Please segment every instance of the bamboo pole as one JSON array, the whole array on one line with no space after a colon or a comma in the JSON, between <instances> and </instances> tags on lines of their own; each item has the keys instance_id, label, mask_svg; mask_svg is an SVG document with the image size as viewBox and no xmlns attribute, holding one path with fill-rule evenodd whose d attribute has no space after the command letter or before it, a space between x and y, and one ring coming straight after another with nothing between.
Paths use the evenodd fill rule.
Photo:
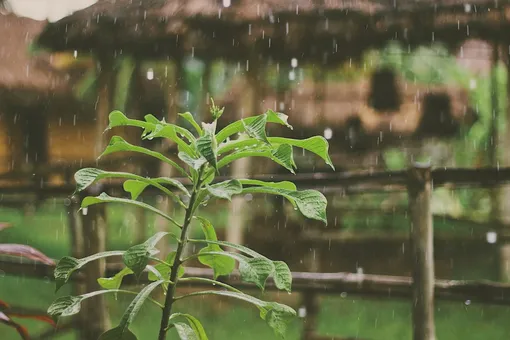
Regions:
<instances>
[{"instance_id":1,"label":"bamboo pole","mask_svg":"<svg viewBox=\"0 0 510 340\"><path fill-rule=\"evenodd\" d=\"M240 101L241 105L237 119L245 118L258 113L259 105L259 83L257 78L258 72L258 68L254 63L250 63L250 67L246 73L246 80L245 84L246 88ZM243 244L243 231L244 223L247 211L245 208L246 202L243 196L237 195L231 198L230 208L226 236L227 241L236 244ZM233 162L231 169L232 178L244 178L249 175L250 163L250 158L243 158Z\"/></svg>"},{"instance_id":2,"label":"bamboo pole","mask_svg":"<svg viewBox=\"0 0 510 340\"><path fill-rule=\"evenodd\" d=\"M506 94L507 100L506 117L506 130L501 137L500 142L502 147L500 153L502 166L506 166L510 165L510 150L508 146L510 142L510 77L510 56L506 53L502 53L504 63L507 75ZM500 187L499 194L499 209L498 214L500 224L506 227L505 232L510 224L510 187L508 184L504 184ZM499 266L500 280L504 282L510 282L510 243L506 242L501 242L499 253L500 264ZM492 78L495 79L495 73Z\"/></svg>"},{"instance_id":3,"label":"bamboo pole","mask_svg":"<svg viewBox=\"0 0 510 340\"><path fill-rule=\"evenodd\" d=\"M113 61L111 57L99 57L99 87L96 111L96 137L94 145L94 152L97 157L101 154L106 145L106 137L104 133L108 123L108 118L111 108L111 102L113 67ZM106 209L104 205L93 205L83 212L81 220L84 244L83 251L83 256L87 256L106 251ZM98 297L83 302L83 312L80 320L81 326L80 338L84 340L96 339L111 326L106 306L106 301L103 295ZM84 284L87 292L98 290L100 287L97 282L97 278L103 277L105 273L106 262L103 258L92 263L85 267L84 272L86 278ZM85 194L92 195L96 195L100 192L95 192L100 186L90 189Z\"/></svg>"},{"instance_id":4,"label":"bamboo pole","mask_svg":"<svg viewBox=\"0 0 510 340\"><path fill-rule=\"evenodd\" d=\"M183 65L181 59L177 59L172 66L166 69L167 85L167 114L166 121L170 123L175 123L177 118L177 114L180 107L179 102L183 82L181 78L182 76ZM168 213L171 215L174 208L173 201L165 195L163 195L161 200L158 204L158 209ZM164 162L160 162L159 176L172 178L175 174L174 169L168 164ZM167 220L158 215L155 221L155 227L158 232L169 232L169 225ZM163 260L171 250L169 242L163 242L160 246L160 252L158 256ZM162 149L169 149L172 145L167 138L163 142Z\"/></svg>"},{"instance_id":5,"label":"bamboo pole","mask_svg":"<svg viewBox=\"0 0 510 340\"><path fill-rule=\"evenodd\" d=\"M320 303L318 293L312 290L304 290L302 296L302 301L305 313L303 330L302 335L302 340L312 340L315 338L315 334L320 308ZM305 259L305 265L308 272L313 273L320 272L320 250L314 245L310 250Z\"/></svg>"},{"instance_id":6,"label":"bamboo pole","mask_svg":"<svg viewBox=\"0 0 510 340\"><path fill-rule=\"evenodd\" d=\"M409 170L408 188L409 200L409 207L411 218L411 238L412 252L414 261L413 268L413 340L435 340L434 309L434 268L433 245L433 228L431 208L431 193L432 189L431 176L431 170L429 165L417 165Z\"/></svg>"}]
</instances>

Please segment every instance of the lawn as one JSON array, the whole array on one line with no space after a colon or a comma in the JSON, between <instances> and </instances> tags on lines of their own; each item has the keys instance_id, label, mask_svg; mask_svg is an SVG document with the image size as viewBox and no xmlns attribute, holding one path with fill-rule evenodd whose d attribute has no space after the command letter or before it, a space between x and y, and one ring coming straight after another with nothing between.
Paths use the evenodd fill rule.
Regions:
<instances>
[{"instance_id":1,"label":"lawn","mask_svg":"<svg viewBox=\"0 0 510 340\"><path fill-rule=\"evenodd\" d=\"M411 307L409 301L372 300L346 296L323 296L318 326L318 332L325 335L351 337L376 340L403 339L411 339ZM51 256L57 258L69 252L69 237L67 229L67 217L61 201L54 200L40 207L33 216L21 214L19 210L0 208L0 221L12 223L12 227L0 232L0 242L15 242L28 244L36 247ZM197 298L177 306L179 310L188 311L195 315L204 323L210 339L241 339L245 340L278 339L259 317L257 309L245 304L225 299ZM443 340L472 339L487 338L497 340L507 339L510 332L510 308L498 306L467 305L463 303L439 302L436 309L436 325L438 338ZM50 279L38 280L22 277L12 277L0 274L0 298L13 305L33 308L46 309L55 297L54 286ZM108 207L109 225L108 232L109 238L108 249L123 249L133 243L127 235L132 235L134 226L134 212L123 207L113 205ZM152 305L146 305L135 320L132 329L142 339L155 339L160 313ZM109 310L112 316L113 325L118 321L131 298L120 296L117 301L109 297ZM204 215L219 225L225 225L226 215L223 207L206 207ZM296 309L299 309L299 296L284 294L277 296L267 294L258 296L265 299L283 299ZM287 339L294 340L300 339L302 319L297 318L289 327ZM1 340L18 339L17 335L6 327L0 327ZM45 326L38 323L27 322L31 331L36 332L41 331ZM65 340L74 339L73 333L54 338ZM147 224L150 231L154 231L154 220L149 218ZM59 294L69 294L64 288Z\"/></svg>"}]
</instances>

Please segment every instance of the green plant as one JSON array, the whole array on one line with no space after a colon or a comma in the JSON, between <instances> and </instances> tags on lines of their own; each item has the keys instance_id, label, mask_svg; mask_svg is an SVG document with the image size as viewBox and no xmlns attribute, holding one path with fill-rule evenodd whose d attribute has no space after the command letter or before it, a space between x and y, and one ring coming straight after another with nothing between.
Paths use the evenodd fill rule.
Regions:
<instances>
[{"instance_id":1,"label":"green plant","mask_svg":"<svg viewBox=\"0 0 510 340\"><path fill-rule=\"evenodd\" d=\"M287 122L287 116L270 110L263 114L231 123L216 134L216 123L224 111L212 103L211 111L213 122L199 125L189 113L179 114L193 126L194 133L184 128L158 120L152 115L145 116L145 121L130 119L118 111L111 112L109 128L120 126L135 126L143 129L142 139L167 138L178 145L180 164L159 153L128 143L120 137L114 135L102 155L106 155L116 152L138 152L154 157L171 165L190 183L189 191L181 181L167 177L147 178L130 173L105 171L93 168L80 169L75 175L78 191L82 191L96 181L107 178L124 178L123 189L130 194L131 199L112 197L103 192L100 196L83 198L81 208L105 202L130 204L146 209L162 216L172 225L178 228L180 236L166 231L158 233L142 244L136 245L125 251L110 251L79 259L67 256L60 260L55 270L57 289L66 283L72 274L89 262L109 256L121 256L126 267L112 278L99 278L98 282L105 289L79 296L68 296L59 298L49 307L48 312L54 318L76 314L80 309L80 304L84 299L105 293L129 293L137 295L127 309L118 326L101 335L100 340L123 339L137 339L128 328L143 303L148 300L163 310L158 340L164 340L168 330L174 326L181 339L207 339L204 329L196 318L188 314L172 313L173 305L181 300L201 295L216 295L238 299L255 305L260 311L260 315L277 334L283 337L288 319L296 315L291 307L274 302L263 301L246 294L227 284L217 281L217 277L232 274L237 262L241 279L254 284L263 290L267 279L272 275L276 288L291 292L292 275L285 262L271 260L246 247L218 240L214 228L208 220L197 215L198 208L214 198L231 200L232 195L255 193L281 195L306 217L327 223L326 214L327 200L320 192L312 190L298 191L292 182L267 182L249 179L233 179L217 182L215 177L221 169L238 159L246 157L267 157L294 173L293 147L298 147L316 154L333 168L328 152L328 143L323 137L317 136L302 140L266 136L266 123L276 123L292 128ZM139 195L149 186L153 186L171 198L185 210L184 222L180 223L166 213L138 200ZM184 264L191 259L196 259L204 265L213 269L214 279L195 277L185 277ZM137 278L147 270L149 283L139 293L120 289L123 277L134 274ZM225 290L202 291L176 296L178 284L191 281L200 281ZM177 249L167 254L165 261L155 257L157 243L165 236L174 238L177 242ZM200 225L206 239L188 239L189 228L195 222ZM183 249L189 244L201 243L207 245L198 252L183 259ZM148 297L159 286L165 291L165 300L162 304ZM236 252L224 251L222 247L233 248ZM179 195L169 188L179 191Z\"/></svg>"},{"instance_id":2,"label":"green plant","mask_svg":"<svg viewBox=\"0 0 510 340\"><path fill-rule=\"evenodd\" d=\"M22 339L26 340L30 339L28 331L24 326L16 321L15 318L32 319L48 323L53 326L56 324L43 312L39 313L29 312L31 313L21 313L13 310L9 304L2 300L0 300L0 323L12 328L17 332ZM53 265L55 264L53 260L34 248L26 245L18 244L0 244L0 256L6 256L26 259L48 265ZM7 223L0 222L0 231L11 226Z\"/></svg>"}]
</instances>

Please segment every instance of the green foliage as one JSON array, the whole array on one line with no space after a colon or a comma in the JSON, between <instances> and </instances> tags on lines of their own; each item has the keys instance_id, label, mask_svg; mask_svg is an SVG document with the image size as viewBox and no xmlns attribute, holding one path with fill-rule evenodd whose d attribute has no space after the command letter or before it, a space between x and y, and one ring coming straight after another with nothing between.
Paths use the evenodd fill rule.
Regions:
<instances>
[{"instance_id":1,"label":"green foliage","mask_svg":"<svg viewBox=\"0 0 510 340\"><path fill-rule=\"evenodd\" d=\"M215 182L214 178L221 167L236 159L254 156L267 156L293 173L296 166L293 160L293 147L298 147L315 153L333 168L328 152L328 143L323 137L316 137L300 140L267 136L266 127L267 123L276 123L292 128L287 122L287 116L270 110L264 114L234 122L216 134L216 122L224 111L213 104L211 110L214 122L198 124L189 112L180 115L191 124L197 137L185 128L158 120L153 116L147 115L144 121L130 119L117 110L110 114L110 128L117 126L133 126L143 129L142 138L167 138L176 143L179 149L179 158L183 164L178 164L162 154L128 143L117 135L112 138L103 155L115 152L139 152L170 164L192 181L191 191L174 178L147 178L128 173L106 171L90 168L80 170L76 173L77 191L82 191L96 181L108 178L124 179L123 188L132 198L113 197L103 193L95 197L87 197L82 200L81 207L86 208L92 205L106 203L118 203L138 206L161 216L180 229L178 236L165 232L158 233L143 243L133 246L126 251L107 252L80 259L65 257L59 262L55 271L57 289L67 282L72 274L91 261L109 256L122 255L125 268L111 278L98 278L98 282L105 290L90 293L75 297L58 298L47 310L52 317L69 316L79 312L81 300L95 295L107 293L129 293L137 295L125 312L118 326L102 334L99 340L131 340L137 337L128 329L142 305L154 289L161 286L166 293L164 305L150 300L164 309L159 338L163 340L169 328L175 328L181 339L208 339L204 329L199 320L188 314L171 314L173 304L182 299L200 295L218 295L246 301L259 309L261 318L280 336L284 335L288 320L297 314L292 308L276 303L259 300L217 280L219 276L228 275L234 271L237 262L241 280L252 283L264 291L266 280L272 277L277 288L291 293L292 277L289 267L283 262L271 260L246 247L218 240L213 225L206 219L197 215L198 207L211 198L231 200L233 196L246 193L258 193L284 196L306 217L327 223L326 212L327 199L319 192L312 190L299 191L292 182L268 182L246 179L239 179ZM180 203L186 212L183 222L179 223L165 212L138 200L147 186L152 186ZM203 291L181 296L175 296L180 282L199 281L227 289L226 291ZM187 261L194 258L214 271L214 279L185 277L184 267ZM149 284L138 293L120 289L124 276L133 274L138 278L144 271L148 271ZM153 256L159 252L155 245L168 234L177 240L177 249L171 251L163 261ZM188 234L190 226L195 221L199 221L205 240L191 239ZM190 244L205 243L205 247L186 258L182 258L185 247ZM172 189L180 191L189 198L186 203L182 202ZM233 249L238 252L225 251L223 247ZM231 136L238 135L238 139L230 140Z\"/></svg>"}]
</instances>

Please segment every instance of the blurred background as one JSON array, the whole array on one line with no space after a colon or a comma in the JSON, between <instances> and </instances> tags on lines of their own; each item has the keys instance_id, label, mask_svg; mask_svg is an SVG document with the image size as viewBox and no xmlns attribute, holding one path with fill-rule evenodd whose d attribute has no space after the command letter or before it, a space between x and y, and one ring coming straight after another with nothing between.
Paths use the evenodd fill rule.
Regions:
<instances>
[{"instance_id":1,"label":"blurred background","mask_svg":"<svg viewBox=\"0 0 510 340\"><path fill-rule=\"evenodd\" d=\"M210 121L210 97L226 110L218 125L272 109L287 114L293 131L270 127L269 134L300 138L322 135L328 140L335 171L318 158L300 150L294 155L298 168L296 176L262 159L237 161L221 174L241 177L265 175L295 181L299 188L314 187L328 197L328 227L304 219L280 198L249 195L205 206L202 213L216 226L219 238L247 245L272 259L286 261L293 272L371 274L376 288L365 290L340 280L330 292L327 287L309 294L304 290L288 294L253 291L257 296L290 304L300 315L289 327L287 339L412 339L412 299L377 288L385 278L412 277L414 259L409 241L410 222L406 187L387 180L394 174L402 174L414 161L430 162L433 169L497 169L510 166L508 109L510 36L509 1L360 0L348 1L206 0L176 1L80 0L2 0L0 6L0 243L30 245L55 260L65 255L81 257L96 251L126 249L169 227L153 215L136 208L109 205L85 217L77 212L73 173L86 165L133 172L148 176L172 176L171 170L148 158L121 153L96 160L113 134L120 135L132 143L152 148L177 159L174 145L139 139L139 130L128 128L104 132L111 110L122 110L128 117L142 119L147 114L184 125L177 113L190 111L197 121ZM435 275L436 279L490 281L503 287L510 278L510 187L479 182L475 173L471 185L458 185L453 181L432 189ZM507 300L495 304L469 297L469 291L454 299L438 299L434 306L436 333L439 339L508 339L510 311ZM42 314L55 297L51 269L9 256L0 257L0 298L21 314ZM228 300L205 298L191 301L181 308L200 317L211 339L277 339L252 307ZM130 299L121 296L98 301L92 314L77 320L63 320L56 330L38 321L22 320L34 339L90 339L89 322L99 322L98 328L117 323ZM159 323L159 312L145 306L132 327L140 339L154 339ZM183 212L159 195L147 194L142 199L182 219ZM384 173L385 183L349 181L356 176L369 176ZM1 339L19 339L16 330L0 325ZM59 294L69 294L94 285L94 277ZM108 188L114 194L125 195L114 186ZM201 237L198 227L191 232Z\"/></svg>"}]
</instances>

